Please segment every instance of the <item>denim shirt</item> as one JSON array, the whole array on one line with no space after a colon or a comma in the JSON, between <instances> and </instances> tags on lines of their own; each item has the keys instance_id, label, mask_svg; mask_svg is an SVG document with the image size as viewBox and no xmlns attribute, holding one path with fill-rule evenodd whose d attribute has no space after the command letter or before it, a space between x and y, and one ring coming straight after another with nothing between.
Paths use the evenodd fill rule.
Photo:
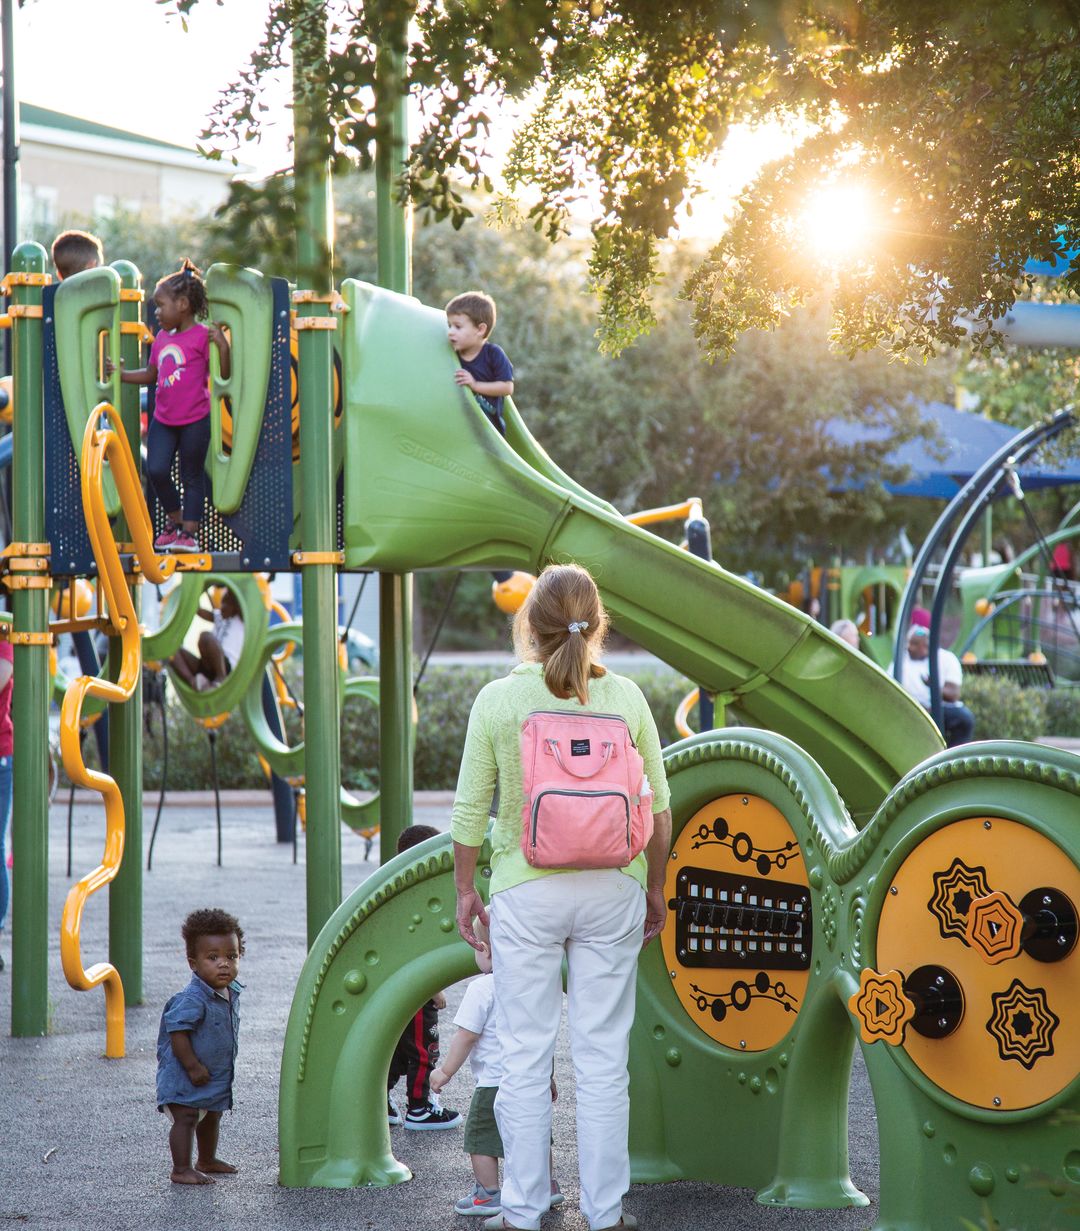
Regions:
<instances>
[{"instance_id":1,"label":"denim shirt","mask_svg":"<svg viewBox=\"0 0 1080 1231\"><path fill-rule=\"evenodd\" d=\"M217 1111L229 1110L232 1106L232 1088L239 1033L239 995L243 985L234 980L229 986L230 998L228 1002L194 973L187 987L169 999L162 1014L158 1039L157 1106L171 1103ZM170 1033L188 1031L195 1056L210 1072L210 1080L202 1086L193 1085L186 1070L172 1051Z\"/></svg>"}]
</instances>

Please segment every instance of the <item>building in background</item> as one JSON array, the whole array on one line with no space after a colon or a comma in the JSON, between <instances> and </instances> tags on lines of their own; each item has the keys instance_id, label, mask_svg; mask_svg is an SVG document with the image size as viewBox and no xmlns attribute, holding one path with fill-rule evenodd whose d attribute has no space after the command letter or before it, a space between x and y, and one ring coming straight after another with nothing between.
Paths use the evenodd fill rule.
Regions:
<instances>
[{"instance_id":1,"label":"building in background","mask_svg":"<svg viewBox=\"0 0 1080 1231\"><path fill-rule=\"evenodd\" d=\"M175 214L208 213L225 199L231 181L239 171L232 163L210 161L185 147L22 102L20 106L20 169L19 229L24 236L40 230L108 216L118 208L163 221Z\"/></svg>"}]
</instances>

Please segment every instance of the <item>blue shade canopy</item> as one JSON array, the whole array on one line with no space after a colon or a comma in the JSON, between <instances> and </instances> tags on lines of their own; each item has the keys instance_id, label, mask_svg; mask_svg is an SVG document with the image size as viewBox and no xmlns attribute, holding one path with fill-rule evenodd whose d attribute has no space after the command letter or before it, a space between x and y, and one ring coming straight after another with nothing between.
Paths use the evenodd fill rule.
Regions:
<instances>
[{"instance_id":1,"label":"blue shade canopy","mask_svg":"<svg viewBox=\"0 0 1080 1231\"><path fill-rule=\"evenodd\" d=\"M887 456L887 464L906 468L910 474L906 482L884 485L887 491L899 495L950 500L990 456L1018 434L1018 428L959 410L945 403L916 401L914 403L923 420L935 429L930 438L910 440L896 446ZM1021 467L1019 473L1025 491L1080 483L1080 462L1079 458L1066 463L1061 469L1043 467L1036 461ZM890 438L888 426L831 419L823 428L836 443L849 448L864 443L879 443ZM855 485L841 480L838 487Z\"/></svg>"}]
</instances>

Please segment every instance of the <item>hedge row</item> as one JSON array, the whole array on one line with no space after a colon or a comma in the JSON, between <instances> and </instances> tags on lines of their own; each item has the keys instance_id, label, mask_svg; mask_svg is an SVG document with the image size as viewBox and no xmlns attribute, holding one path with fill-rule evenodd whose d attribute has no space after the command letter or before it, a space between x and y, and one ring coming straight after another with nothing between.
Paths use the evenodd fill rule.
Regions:
<instances>
[{"instance_id":1,"label":"hedge row","mask_svg":"<svg viewBox=\"0 0 1080 1231\"><path fill-rule=\"evenodd\" d=\"M454 789L471 702L482 686L502 673L497 667L429 667L420 686L417 700L420 719L415 754L415 785L422 790ZM965 680L963 697L976 718L976 738L1033 740L1044 734L1080 737L1080 689L1028 690L1005 678L970 676ZM168 707L168 785L174 789L209 789L213 782L207 735L170 695ZM350 701L342 718L342 759L344 783L359 789L378 788L378 725L376 708L361 701ZM233 714L218 732L214 745L221 789L259 788L265 785L254 744L242 720ZM674 723L675 710L690 686L683 677L665 667L626 672L640 685L651 707L665 745L677 738ZM149 790L160 788L163 758L159 711L149 711L149 726L144 739L144 783ZM291 740L300 737L300 723L295 714L286 714ZM293 680L294 690L302 696L302 680ZM86 743L89 760L93 739Z\"/></svg>"},{"instance_id":2,"label":"hedge row","mask_svg":"<svg viewBox=\"0 0 1080 1231\"><path fill-rule=\"evenodd\" d=\"M452 790L455 786L471 703L482 686L504 673L498 667L428 667L417 694L419 718L415 756L415 785L418 790ZM207 733L181 707L170 691L166 712L168 725L168 786L173 789L209 789L214 785ZM342 720L342 777L346 785L360 789L378 789L378 719L375 707L359 699L348 702ZM217 732L214 745L220 789L257 789L265 785L253 742L240 716L233 714ZM673 721L676 708L691 687L684 678L667 668L625 672L639 684L649 702L665 744L678 738ZM144 735L144 783L147 789L160 789L163 761L160 710L148 710L149 725ZM300 723L294 712L286 711L286 723L290 741L302 737ZM297 672L289 681L295 692L302 697L302 680ZM92 738L85 745L87 760L94 762Z\"/></svg>"}]
</instances>

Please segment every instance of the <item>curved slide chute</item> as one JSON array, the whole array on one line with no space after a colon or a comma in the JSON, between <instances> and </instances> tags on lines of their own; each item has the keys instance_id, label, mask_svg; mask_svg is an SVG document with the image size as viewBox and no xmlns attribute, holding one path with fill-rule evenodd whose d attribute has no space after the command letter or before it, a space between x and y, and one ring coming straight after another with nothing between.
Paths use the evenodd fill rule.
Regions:
<instances>
[{"instance_id":1,"label":"curved slide chute","mask_svg":"<svg viewBox=\"0 0 1080 1231\"><path fill-rule=\"evenodd\" d=\"M510 407L507 439L493 429L471 396L453 383L455 358L447 342L443 315L410 298L350 280L342 289L349 309L343 340L346 433L345 542L347 567L406 572L427 569L520 569L536 573L550 561L574 560L591 569L617 628L738 710L746 722L786 735L812 755L836 784L857 819L867 818L907 769L942 748L941 738L926 713L888 676L807 616L749 583L640 529L562 474ZM390 355L409 355L406 364L388 362Z\"/></svg>"}]
</instances>

